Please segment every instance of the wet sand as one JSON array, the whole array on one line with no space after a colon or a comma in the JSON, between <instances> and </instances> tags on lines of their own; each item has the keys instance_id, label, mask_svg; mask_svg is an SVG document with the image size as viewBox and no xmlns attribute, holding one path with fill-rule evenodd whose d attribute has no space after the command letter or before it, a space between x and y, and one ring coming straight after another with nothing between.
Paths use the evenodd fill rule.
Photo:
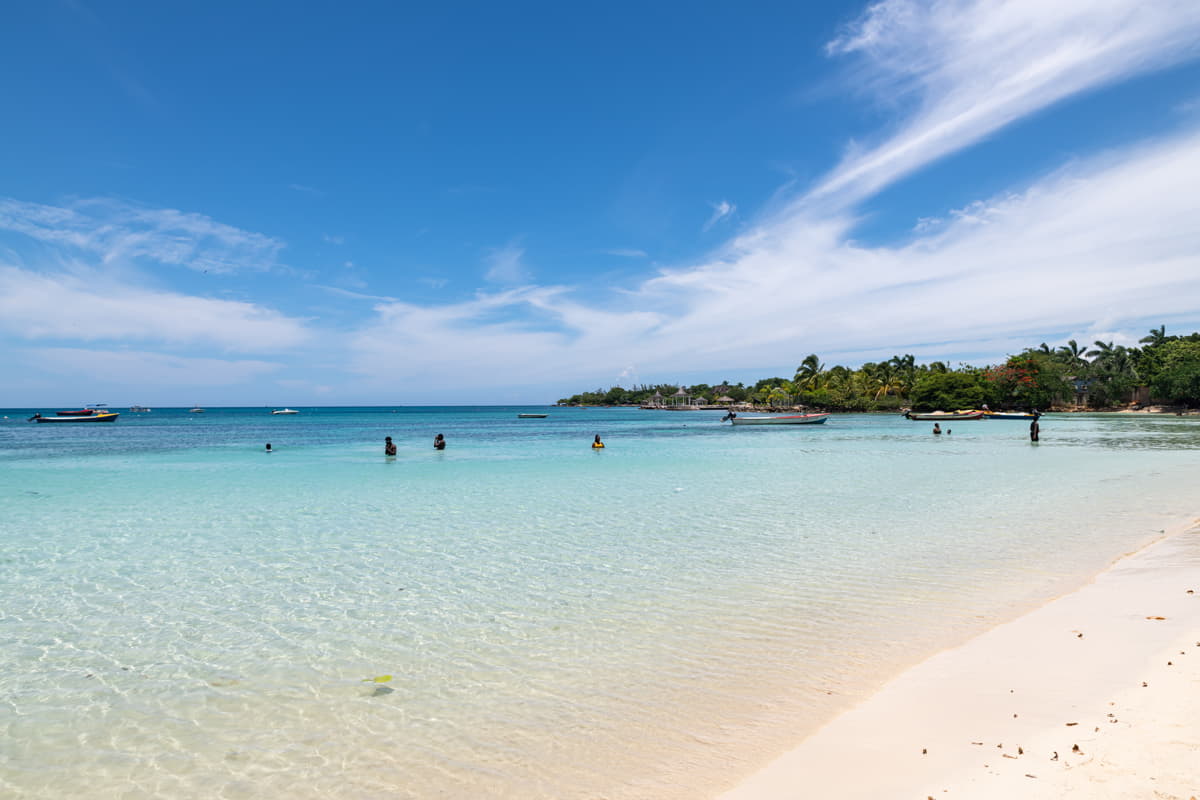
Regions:
<instances>
[{"instance_id":1,"label":"wet sand","mask_svg":"<svg viewBox=\"0 0 1200 800\"><path fill-rule=\"evenodd\" d=\"M873 697L840 716L720 798L727 800L954 798L981 800L1056 798L1200 798L1200 529L1195 522L1119 561L1086 586L955 648L939 653L892 680Z\"/></svg>"}]
</instances>

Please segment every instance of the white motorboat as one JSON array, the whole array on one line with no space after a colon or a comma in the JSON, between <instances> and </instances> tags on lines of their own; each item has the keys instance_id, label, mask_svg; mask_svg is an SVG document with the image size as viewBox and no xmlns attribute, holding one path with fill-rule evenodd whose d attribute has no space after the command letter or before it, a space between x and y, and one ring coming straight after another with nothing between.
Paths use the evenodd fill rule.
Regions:
<instances>
[{"instance_id":1,"label":"white motorboat","mask_svg":"<svg viewBox=\"0 0 1200 800\"><path fill-rule=\"evenodd\" d=\"M734 425L787 425L810 424L822 424L829 418L830 414L824 413L811 414L776 416L733 416L729 421Z\"/></svg>"}]
</instances>

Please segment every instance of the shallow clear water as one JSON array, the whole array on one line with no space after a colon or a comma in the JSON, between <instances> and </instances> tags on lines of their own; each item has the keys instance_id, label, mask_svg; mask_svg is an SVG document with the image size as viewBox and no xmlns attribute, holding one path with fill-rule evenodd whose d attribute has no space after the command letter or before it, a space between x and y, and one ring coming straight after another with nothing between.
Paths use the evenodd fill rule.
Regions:
<instances>
[{"instance_id":1,"label":"shallow clear water","mask_svg":"<svg viewBox=\"0 0 1200 800\"><path fill-rule=\"evenodd\" d=\"M652 412L629 409L301 409L297 416L270 416L265 409L156 410L108 424L33 425L23 410L0 411L0 438L0 795L7 797L607 797L694 797L716 792L912 662L1065 590L1196 510L1193 483L1200 460L1200 420L1174 417L1049 415L1035 447L1020 421L964 421L942 436L897 416L838 415L822 426L730 429L715 412ZM396 438L399 456L383 458L383 436ZM546 420L518 420L521 411L548 411ZM438 431L450 442L444 453L430 448ZM601 452L588 447L595 432L609 445Z\"/></svg>"}]
</instances>

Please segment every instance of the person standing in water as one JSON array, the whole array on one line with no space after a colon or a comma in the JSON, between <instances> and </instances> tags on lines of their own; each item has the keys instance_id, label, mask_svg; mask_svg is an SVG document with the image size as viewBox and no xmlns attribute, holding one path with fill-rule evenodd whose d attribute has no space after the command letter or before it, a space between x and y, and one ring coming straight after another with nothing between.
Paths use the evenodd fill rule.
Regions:
<instances>
[{"instance_id":1,"label":"person standing in water","mask_svg":"<svg viewBox=\"0 0 1200 800\"><path fill-rule=\"evenodd\" d=\"M266 443L265 448L265 452L269 452L268 453L272 452L272 446L270 443Z\"/></svg>"},{"instance_id":2,"label":"person standing in water","mask_svg":"<svg viewBox=\"0 0 1200 800\"><path fill-rule=\"evenodd\" d=\"M1031 442L1039 442L1040 426L1036 415L1030 425L1030 438Z\"/></svg>"},{"instance_id":3,"label":"person standing in water","mask_svg":"<svg viewBox=\"0 0 1200 800\"><path fill-rule=\"evenodd\" d=\"M597 449L604 448L605 446L602 442L599 434L595 434L594 440L592 444L592 448Z\"/></svg>"},{"instance_id":4,"label":"person standing in water","mask_svg":"<svg viewBox=\"0 0 1200 800\"><path fill-rule=\"evenodd\" d=\"M396 447L392 440L392 437L388 436L385 439L385 456L395 456L397 452Z\"/></svg>"},{"instance_id":5,"label":"person standing in water","mask_svg":"<svg viewBox=\"0 0 1200 800\"><path fill-rule=\"evenodd\" d=\"M933 435L940 435L942 431L941 431L939 423L935 422L932 431Z\"/></svg>"},{"instance_id":6,"label":"person standing in water","mask_svg":"<svg viewBox=\"0 0 1200 800\"><path fill-rule=\"evenodd\" d=\"M439 450L444 450L446 445L444 437L441 433L436 435L433 443L434 449Z\"/></svg>"}]
</instances>

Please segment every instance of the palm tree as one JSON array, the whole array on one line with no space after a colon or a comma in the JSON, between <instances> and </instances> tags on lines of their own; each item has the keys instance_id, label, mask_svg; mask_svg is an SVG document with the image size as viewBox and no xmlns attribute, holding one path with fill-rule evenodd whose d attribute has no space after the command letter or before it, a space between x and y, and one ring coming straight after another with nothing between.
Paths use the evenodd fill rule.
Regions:
<instances>
[{"instance_id":1,"label":"palm tree","mask_svg":"<svg viewBox=\"0 0 1200 800\"><path fill-rule=\"evenodd\" d=\"M1075 339L1068 341L1067 345L1059 347L1056 352L1069 366L1074 367L1084 366L1088 363L1085 358L1085 348L1079 346Z\"/></svg>"},{"instance_id":2,"label":"palm tree","mask_svg":"<svg viewBox=\"0 0 1200 800\"><path fill-rule=\"evenodd\" d=\"M894 355L890 362L895 370L897 379L896 388L899 396L906 397L910 394L912 387L915 382L917 372L914 355L907 354L902 357Z\"/></svg>"},{"instance_id":3,"label":"palm tree","mask_svg":"<svg viewBox=\"0 0 1200 800\"><path fill-rule=\"evenodd\" d=\"M1120 401L1123 395L1135 385L1138 377L1134 364L1131 351L1121 345L1113 346L1112 342L1107 343L1096 341L1096 348L1087 354L1094 357L1091 368L1094 377L1099 378L1103 384L1103 394L1111 403Z\"/></svg>"},{"instance_id":4,"label":"palm tree","mask_svg":"<svg viewBox=\"0 0 1200 800\"><path fill-rule=\"evenodd\" d=\"M811 354L805 357L795 373L793 381L798 389L810 391L818 389L825 372L825 365L820 363L819 357L815 354Z\"/></svg>"},{"instance_id":5,"label":"palm tree","mask_svg":"<svg viewBox=\"0 0 1200 800\"><path fill-rule=\"evenodd\" d=\"M1037 350L1037 352L1049 355L1053 352L1047 343L1043 342Z\"/></svg>"},{"instance_id":6,"label":"palm tree","mask_svg":"<svg viewBox=\"0 0 1200 800\"><path fill-rule=\"evenodd\" d=\"M1141 338L1138 342L1152 346L1161 345L1166 341L1165 328L1165 324L1156 329L1152 328L1147 336Z\"/></svg>"},{"instance_id":7,"label":"palm tree","mask_svg":"<svg viewBox=\"0 0 1200 800\"><path fill-rule=\"evenodd\" d=\"M773 407L790 405L792 401L793 385L786 381L771 389L767 399L769 404Z\"/></svg>"},{"instance_id":8,"label":"palm tree","mask_svg":"<svg viewBox=\"0 0 1200 800\"><path fill-rule=\"evenodd\" d=\"M1107 360L1115 350L1113 342L1105 343L1096 339L1094 343L1095 347L1086 353L1087 356L1093 358L1095 363L1100 364Z\"/></svg>"},{"instance_id":9,"label":"palm tree","mask_svg":"<svg viewBox=\"0 0 1200 800\"><path fill-rule=\"evenodd\" d=\"M872 363L864 364L862 370L868 390L875 400L899 390L900 382L898 371L892 361Z\"/></svg>"}]
</instances>

